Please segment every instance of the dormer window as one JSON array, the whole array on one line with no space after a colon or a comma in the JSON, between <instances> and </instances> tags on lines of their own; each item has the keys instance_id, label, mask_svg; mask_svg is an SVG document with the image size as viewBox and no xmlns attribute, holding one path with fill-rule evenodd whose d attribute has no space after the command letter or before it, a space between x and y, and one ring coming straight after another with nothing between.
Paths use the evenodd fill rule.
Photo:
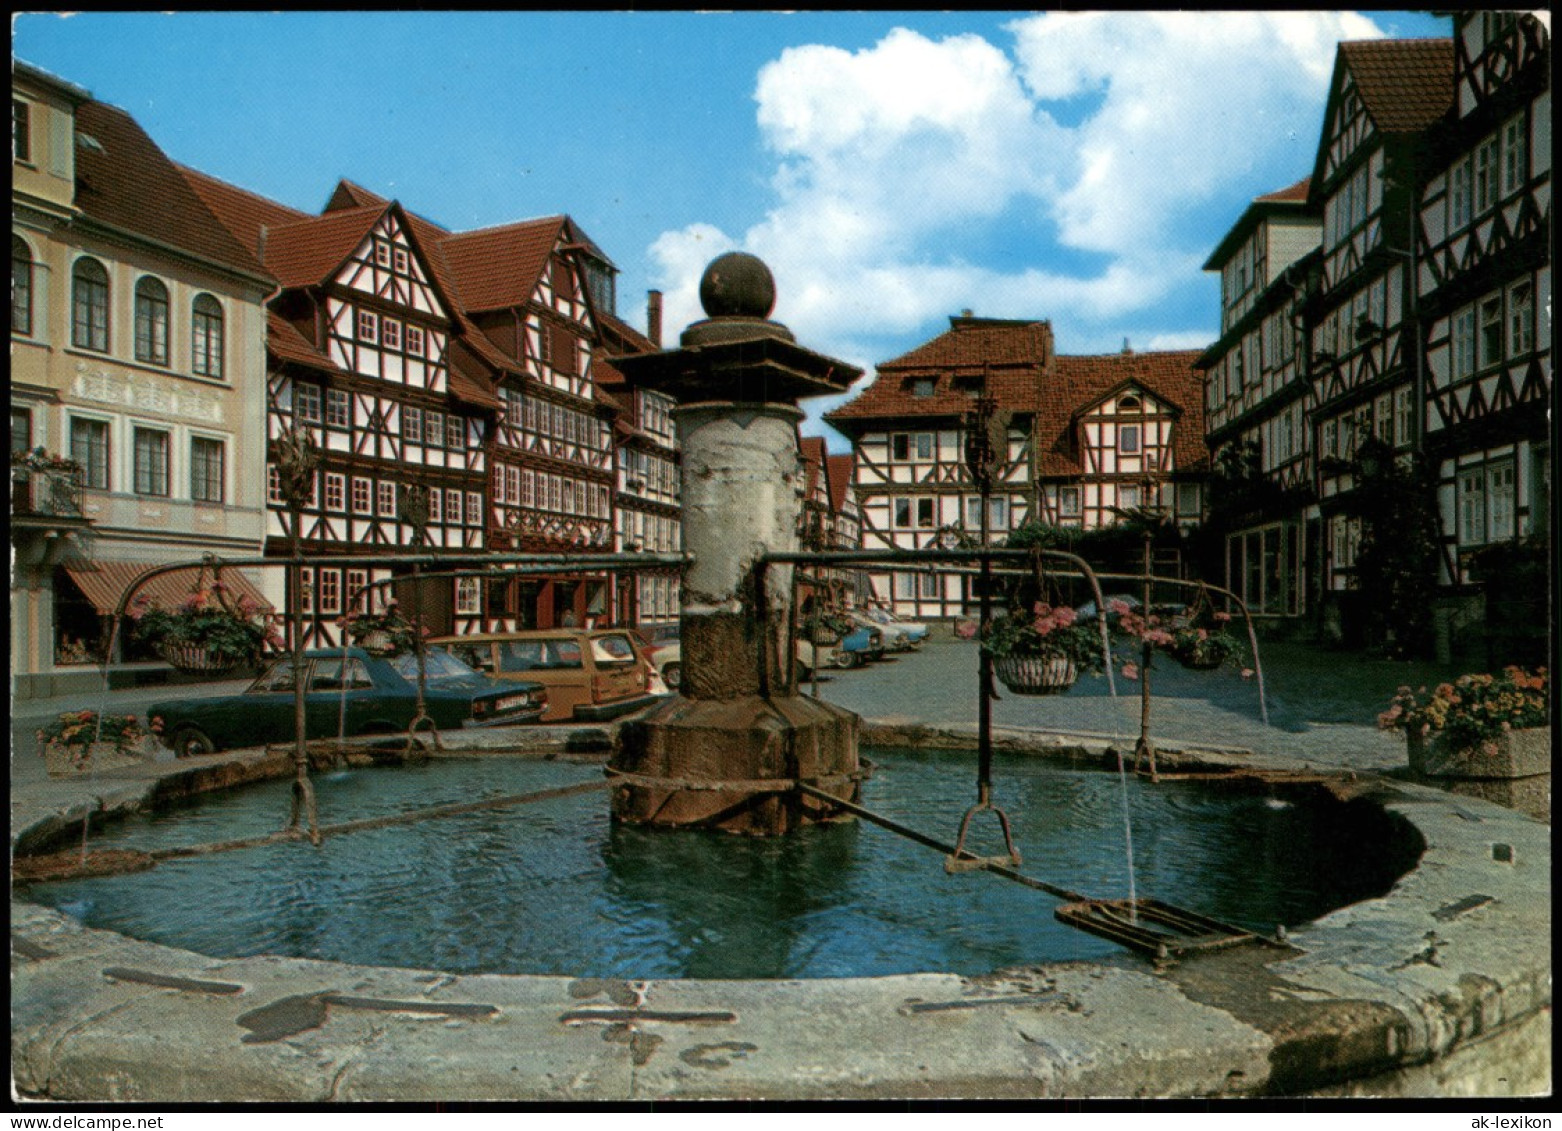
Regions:
<instances>
[{"instance_id":1,"label":"dormer window","mask_svg":"<svg viewBox=\"0 0 1562 1131\"><path fill-rule=\"evenodd\" d=\"M955 389L971 397L979 396L982 390L983 380L980 376L973 375L958 376L953 379Z\"/></svg>"},{"instance_id":2,"label":"dormer window","mask_svg":"<svg viewBox=\"0 0 1562 1131\"><path fill-rule=\"evenodd\" d=\"M923 398L933 396L936 388L936 378L915 378L911 384L911 391L913 396Z\"/></svg>"}]
</instances>

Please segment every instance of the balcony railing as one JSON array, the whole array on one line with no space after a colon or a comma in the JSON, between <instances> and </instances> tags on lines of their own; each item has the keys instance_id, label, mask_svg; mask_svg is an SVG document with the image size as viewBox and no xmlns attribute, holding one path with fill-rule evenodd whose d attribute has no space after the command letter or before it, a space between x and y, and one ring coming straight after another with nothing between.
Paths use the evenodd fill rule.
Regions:
<instances>
[{"instance_id":1,"label":"balcony railing","mask_svg":"<svg viewBox=\"0 0 1562 1131\"><path fill-rule=\"evenodd\" d=\"M83 517L83 478L81 470L38 470L13 466L12 474L11 510L13 517Z\"/></svg>"}]
</instances>

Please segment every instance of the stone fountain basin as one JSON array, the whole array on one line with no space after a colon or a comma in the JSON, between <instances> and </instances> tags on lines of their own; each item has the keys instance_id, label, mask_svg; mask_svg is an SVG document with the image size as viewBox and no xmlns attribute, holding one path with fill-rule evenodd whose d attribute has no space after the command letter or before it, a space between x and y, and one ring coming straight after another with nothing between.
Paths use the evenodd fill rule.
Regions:
<instances>
[{"instance_id":1,"label":"stone fountain basin","mask_svg":"<svg viewBox=\"0 0 1562 1131\"><path fill-rule=\"evenodd\" d=\"M1246 947L1161 968L1126 952L1114 963L1045 963L970 978L944 973L804 981L618 981L506 975L464 975L272 957L217 959L86 928L56 911L12 900L12 1083L21 1097L166 1103L216 1101L361 1101L960 1098L1269 1095L1539 1095L1551 1091L1550 827L1498 806L1388 779L1341 775L1323 783L1296 764L1232 751L1163 750L1163 771L1237 770L1271 776L1273 790L1328 788L1368 797L1408 821L1427 844L1420 863L1386 896L1340 909L1292 934L1300 953ZM110 810L290 772L288 760L253 750L104 775L97 799ZM47 843L80 821L80 810L41 795L30 805L13 798L13 850ZM1042 756L1100 760L1106 745L1000 729L998 743ZM593 757L612 740L609 731L527 731L528 752ZM971 745L969 732L864 726L863 742L876 745ZM453 754L498 753L499 734L449 736Z\"/></svg>"}]
</instances>

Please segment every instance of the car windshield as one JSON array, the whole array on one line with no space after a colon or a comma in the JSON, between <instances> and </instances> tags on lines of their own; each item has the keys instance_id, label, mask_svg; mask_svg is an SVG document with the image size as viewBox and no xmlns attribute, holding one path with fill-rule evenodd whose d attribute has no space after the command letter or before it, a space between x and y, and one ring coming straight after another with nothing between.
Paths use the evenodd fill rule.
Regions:
<instances>
[{"instance_id":1,"label":"car windshield","mask_svg":"<svg viewBox=\"0 0 1562 1131\"><path fill-rule=\"evenodd\" d=\"M480 674L442 648L431 648L426 651L424 666L426 680L431 682L469 677ZM410 682L416 683L418 676L418 661L415 653L407 652L390 658L389 662L397 673Z\"/></svg>"}]
</instances>

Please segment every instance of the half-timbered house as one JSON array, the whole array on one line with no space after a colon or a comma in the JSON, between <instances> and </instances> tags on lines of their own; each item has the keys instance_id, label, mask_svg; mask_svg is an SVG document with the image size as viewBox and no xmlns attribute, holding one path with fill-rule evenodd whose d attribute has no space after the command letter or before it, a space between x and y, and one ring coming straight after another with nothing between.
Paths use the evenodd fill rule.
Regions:
<instances>
[{"instance_id":1,"label":"half-timbered house","mask_svg":"<svg viewBox=\"0 0 1562 1131\"><path fill-rule=\"evenodd\" d=\"M675 401L664 393L632 384L609 358L656 350L660 344L610 314L598 317L599 345L595 368L599 391L618 405L619 413L615 420L615 524L613 548L619 552L676 552L682 548L678 451L672 417ZM680 572L676 567L644 567L618 571L618 621L629 626L674 623L679 619L681 598Z\"/></svg>"},{"instance_id":2,"label":"half-timbered house","mask_svg":"<svg viewBox=\"0 0 1562 1131\"><path fill-rule=\"evenodd\" d=\"M988 502L988 539L995 543L1032 518L1054 525L1092 528L1116 522L1122 511L1155 504L1189 524L1199 521L1208 466L1201 385L1193 369L1197 351L1055 356L1051 327L1043 321L985 319L965 315L951 319L951 330L878 368L876 381L825 419L852 439L864 548L925 548L978 539L982 528L981 497L966 465L966 432L977 423L976 404L983 393L994 401L996 422L989 433L1005 437ZM972 574L962 571L900 570L871 572L875 595L902 613L922 617L954 617L965 611L974 599Z\"/></svg>"},{"instance_id":3,"label":"half-timbered house","mask_svg":"<svg viewBox=\"0 0 1562 1131\"><path fill-rule=\"evenodd\" d=\"M988 502L989 539L997 543L1029 517L1032 497L1031 425L1038 385L1053 357L1051 326L1043 321L981 319L968 314L950 318L950 330L905 354L877 366L877 378L851 400L826 415L826 421L852 440L863 549L921 549L976 538L982 529L981 500L965 461L965 435L982 394L994 399L1006 440ZM971 578L959 573L928 570L876 570L870 572L875 598L905 614L953 618L972 600Z\"/></svg>"},{"instance_id":4,"label":"half-timbered house","mask_svg":"<svg viewBox=\"0 0 1562 1131\"><path fill-rule=\"evenodd\" d=\"M1221 334L1197 362L1203 375L1211 462L1261 475L1276 490L1246 490L1220 518L1225 545L1225 585L1238 593L1257 616L1298 617L1308 610L1308 564L1317 560L1321 528L1316 513L1311 423L1315 406L1303 314L1310 276L1319 265L1320 217L1308 204L1307 178L1287 188L1255 198L1218 245L1203 267L1220 278Z\"/></svg>"},{"instance_id":5,"label":"half-timbered house","mask_svg":"<svg viewBox=\"0 0 1562 1131\"><path fill-rule=\"evenodd\" d=\"M1135 352L1127 347L1119 354L1087 356L1058 355L1038 390L1035 420L1035 486L1037 519L1052 525L1092 529L1113 524L1127 511L1154 507L1184 526L1200 521L1209 462L1205 440L1202 385L1194 369L1198 351Z\"/></svg>"},{"instance_id":6,"label":"half-timbered house","mask_svg":"<svg viewBox=\"0 0 1562 1131\"><path fill-rule=\"evenodd\" d=\"M614 616L613 578L605 572L570 566L566 555L610 552L614 542L613 406L596 388L593 351L599 314L612 315L614 266L567 215L552 217L444 236L439 247L473 329L473 345L502 355L491 372L498 390L499 412L491 444L491 506L484 516L496 548L561 554L557 572L486 581L487 595L479 598L476 582L469 582L467 597L490 631L609 621Z\"/></svg>"},{"instance_id":7,"label":"half-timbered house","mask_svg":"<svg viewBox=\"0 0 1562 1131\"><path fill-rule=\"evenodd\" d=\"M1359 442L1374 435L1397 452L1408 452L1420 443L1421 350L1414 289L1415 202L1422 151L1429 129L1444 117L1452 101L1453 44L1447 39L1353 41L1339 44L1309 191L1309 206L1322 211L1323 226L1318 286L1308 305L1319 494L1324 530L1324 590L1334 593L1351 587L1360 532L1358 520L1346 513L1345 496L1355 485L1350 469Z\"/></svg>"},{"instance_id":8,"label":"half-timbered house","mask_svg":"<svg viewBox=\"0 0 1562 1131\"><path fill-rule=\"evenodd\" d=\"M234 234L253 241L281 288L269 306L267 436L274 445L291 432L309 434L322 455L298 534L305 556L362 555L364 568L306 567L301 598L305 644L340 642L339 620L353 607L359 590L390 577L392 570L371 560L388 554L431 549L478 555L486 545L487 444L498 402L475 352L455 345L462 331L461 314L436 254L441 229L344 180L318 217L300 213L189 169L185 176ZM294 536L274 452L266 465L268 520L266 553L281 558L293 553ZM464 609L456 584L424 585L417 596L420 616L436 631L459 627ZM421 536L404 505L412 487L427 490L427 521ZM383 603L390 591L377 587L370 607ZM281 571L271 583L281 606Z\"/></svg>"},{"instance_id":9,"label":"half-timbered house","mask_svg":"<svg viewBox=\"0 0 1562 1131\"><path fill-rule=\"evenodd\" d=\"M1476 593L1471 557L1486 547L1514 541L1544 527L1551 494L1548 406L1551 402L1551 241L1549 36L1535 16L1495 12L1461 12L1454 15L1451 113L1430 138L1431 161L1419 196L1419 305L1426 332L1426 452L1437 472L1442 549L1438 580L1451 607Z\"/></svg>"}]
</instances>

